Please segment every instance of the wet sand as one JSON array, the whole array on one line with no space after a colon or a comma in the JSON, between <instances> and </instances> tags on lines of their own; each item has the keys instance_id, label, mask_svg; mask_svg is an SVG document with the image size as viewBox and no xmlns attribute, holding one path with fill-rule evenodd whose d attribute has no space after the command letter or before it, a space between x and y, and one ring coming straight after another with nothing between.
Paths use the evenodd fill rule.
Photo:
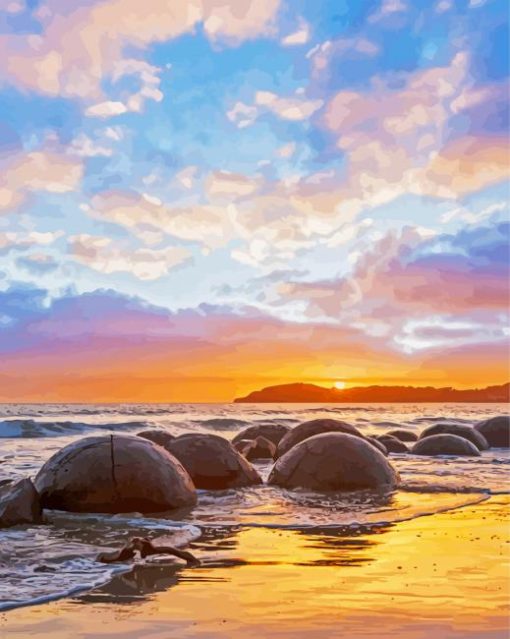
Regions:
<instances>
[{"instance_id":1,"label":"wet sand","mask_svg":"<svg viewBox=\"0 0 510 639\"><path fill-rule=\"evenodd\" d=\"M203 537L192 545L193 552L203 560L203 566L192 569L166 559L163 564L139 565L132 573L117 578L108 585L81 596L0 614L1 637L44 637L50 639L114 639L221 638L288 638L327 639L340 637L465 639L505 639L509 636L510 546L509 497L496 496L480 504L375 529L362 529L340 533L325 529L312 532L258 528L231 530L219 529Z\"/></svg>"}]
</instances>

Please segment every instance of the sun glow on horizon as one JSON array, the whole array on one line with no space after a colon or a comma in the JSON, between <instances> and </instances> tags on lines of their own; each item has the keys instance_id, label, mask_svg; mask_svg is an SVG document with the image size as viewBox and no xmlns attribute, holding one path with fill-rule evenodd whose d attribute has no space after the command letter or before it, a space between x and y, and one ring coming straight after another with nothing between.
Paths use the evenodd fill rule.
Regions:
<instances>
[{"instance_id":1,"label":"sun glow on horizon","mask_svg":"<svg viewBox=\"0 0 510 639\"><path fill-rule=\"evenodd\" d=\"M346 385L346 382L342 381L337 381L334 383L334 387L339 390L341 390L345 389Z\"/></svg>"}]
</instances>

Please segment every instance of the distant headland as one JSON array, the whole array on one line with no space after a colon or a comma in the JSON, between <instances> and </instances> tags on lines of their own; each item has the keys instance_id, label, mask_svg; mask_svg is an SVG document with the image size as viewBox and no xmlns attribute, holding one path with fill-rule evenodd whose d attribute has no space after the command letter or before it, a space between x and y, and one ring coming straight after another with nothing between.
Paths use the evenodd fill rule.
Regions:
<instances>
[{"instance_id":1,"label":"distant headland","mask_svg":"<svg viewBox=\"0 0 510 639\"><path fill-rule=\"evenodd\" d=\"M498 403L510 401L510 383L478 389L468 389L460 390L449 387L438 388L430 387L395 386L379 386L355 387L343 389L321 387L313 384L301 383L292 383L266 387L261 390L252 392L246 396L235 399L233 403L385 403L432 402L455 402Z\"/></svg>"}]
</instances>

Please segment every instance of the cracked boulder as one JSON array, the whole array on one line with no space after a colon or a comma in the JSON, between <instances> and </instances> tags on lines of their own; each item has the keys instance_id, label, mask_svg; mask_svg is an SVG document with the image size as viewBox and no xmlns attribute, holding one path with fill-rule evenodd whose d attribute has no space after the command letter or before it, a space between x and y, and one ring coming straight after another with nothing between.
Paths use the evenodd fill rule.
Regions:
<instances>
[{"instance_id":1,"label":"cracked boulder","mask_svg":"<svg viewBox=\"0 0 510 639\"><path fill-rule=\"evenodd\" d=\"M443 434L448 434L457 435L472 442L480 451L489 449L489 444L483 435L472 427L467 425L451 424L444 423L446 424L435 424L425 429L420 435L420 440L434 435Z\"/></svg>"},{"instance_id":2,"label":"cracked boulder","mask_svg":"<svg viewBox=\"0 0 510 639\"><path fill-rule=\"evenodd\" d=\"M510 416L498 416L479 423L474 428L485 437L490 447L499 447L510 448Z\"/></svg>"},{"instance_id":3,"label":"cracked boulder","mask_svg":"<svg viewBox=\"0 0 510 639\"><path fill-rule=\"evenodd\" d=\"M276 462L269 476L268 483L288 488L303 488L318 491L350 491L364 489L390 490L398 484L398 474L384 455L370 443L360 437L338 432L330 432L311 437L295 445Z\"/></svg>"},{"instance_id":4,"label":"cracked boulder","mask_svg":"<svg viewBox=\"0 0 510 639\"><path fill-rule=\"evenodd\" d=\"M174 439L169 446L171 453L179 460L190 475L197 488L216 490L243 487L262 483L261 478L253 466L235 449L231 443L222 437L210 434L185 434Z\"/></svg>"},{"instance_id":5,"label":"cracked boulder","mask_svg":"<svg viewBox=\"0 0 510 639\"><path fill-rule=\"evenodd\" d=\"M317 419L302 423L291 430L280 440L277 449L276 458L280 457L290 450L293 446L310 437L328 432L338 432L348 434L362 438L364 436L353 426L340 420L330 419Z\"/></svg>"},{"instance_id":6,"label":"cracked boulder","mask_svg":"<svg viewBox=\"0 0 510 639\"><path fill-rule=\"evenodd\" d=\"M27 478L0 487L0 528L24 524L40 523L42 514L42 510L39 496L31 480Z\"/></svg>"},{"instance_id":7,"label":"cracked boulder","mask_svg":"<svg viewBox=\"0 0 510 639\"><path fill-rule=\"evenodd\" d=\"M125 435L106 435L94 437L89 437L73 442L56 453L45 463L35 478L35 485L41 497L43 507L78 512L92 512L115 513L130 512L155 513L192 505L196 502L195 488L189 475L178 460L162 448L140 437Z\"/></svg>"},{"instance_id":8,"label":"cracked boulder","mask_svg":"<svg viewBox=\"0 0 510 639\"><path fill-rule=\"evenodd\" d=\"M240 440L254 440L258 437L263 437L268 440L277 445L284 436L290 431L290 427L286 425L274 423L275 424L256 424L248 427L239 432L232 440L232 442L235 446Z\"/></svg>"}]
</instances>

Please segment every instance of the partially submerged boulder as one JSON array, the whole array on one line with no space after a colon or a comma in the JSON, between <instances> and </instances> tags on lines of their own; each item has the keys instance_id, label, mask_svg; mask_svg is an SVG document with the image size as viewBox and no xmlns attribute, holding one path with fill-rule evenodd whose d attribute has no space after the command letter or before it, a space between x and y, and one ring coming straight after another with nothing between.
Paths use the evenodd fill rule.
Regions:
<instances>
[{"instance_id":1,"label":"partially submerged boulder","mask_svg":"<svg viewBox=\"0 0 510 639\"><path fill-rule=\"evenodd\" d=\"M414 442L418 440L418 435L414 432L409 430L403 429L393 429L384 434L389 435L394 437L398 439L403 442Z\"/></svg>"},{"instance_id":2,"label":"partially submerged boulder","mask_svg":"<svg viewBox=\"0 0 510 639\"><path fill-rule=\"evenodd\" d=\"M264 437L260 436L252 440L248 440L244 439L239 441L234 444L235 449L244 456L247 460L268 459L274 459L276 451L276 444Z\"/></svg>"},{"instance_id":3,"label":"partially submerged boulder","mask_svg":"<svg viewBox=\"0 0 510 639\"><path fill-rule=\"evenodd\" d=\"M254 440L260 436L266 438L276 445L277 445L284 436L290 431L290 427L283 424L274 423L272 424L256 424L248 427L239 432L232 440L233 445L242 440Z\"/></svg>"},{"instance_id":4,"label":"partially submerged boulder","mask_svg":"<svg viewBox=\"0 0 510 639\"><path fill-rule=\"evenodd\" d=\"M369 437L365 438L367 442L371 443L373 445L379 450L386 456L388 455L388 451L385 445L380 441L374 437Z\"/></svg>"},{"instance_id":5,"label":"partially submerged boulder","mask_svg":"<svg viewBox=\"0 0 510 639\"><path fill-rule=\"evenodd\" d=\"M290 430L279 442L276 453L276 457L279 458L291 449L292 447L310 437L320 434L331 432L336 432L353 435L362 438L364 437L354 426L340 420L330 419L317 419L302 423Z\"/></svg>"},{"instance_id":6,"label":"partially submerged boulder","mask_svg":"<svg viewBox=\"0 0 510 639\"><path fill-rule=\"evenodd\" d=\"M196 492L191 478L178 460L161 447L141 437L117 434L83 438L70 444L53 455L42 467L35 479L35 486L40 494L43 507L78 512L95 512L118 513L135 511L145 513L161 512L180 507L192 505L196 502Z\"/></svg>"},{"instance_id":7,"label":"partially submerged boulder","mask_svg":"<svg viewBox=\"0 0 510 639\"><path fill-rule=\"evenodd\" d=\"M389 453L408 453L409 449L406 443L395 437L388 434L378 436L378 441L382 443L386 448Z\"/></svg>"},{"instance_id":8,"label":"partially submerged boulder","mask_svg":"<svg viewBox=\"0 0 510 639\"><path fill-rule=\"evenodd\" d=\"M476 424L474 428L483 435L491 447L506 448L510 448L510 416L505 415L495 417Z\"/></svg>"},{"instance_id":9,"label":"partially submerged boulder","mask_svg":"<svg viewBox=\"0 0 510 639\"><path fill-rule=\"evenodd\" d=\"M370 443L359 437L339 432L330 432L310 437L295 445L276 462L269 476L268 483L288 488L304 488L319 491L348 491L366 489L388 490L394 488L398 482L398 474L383 454Z\"/></svg>"},{"instance_id":10,"label":"partially submerged boulder","mask_svg":"<svg viewBox=\"0 0 510 639\"><path fill-rule=\"evenodd\" d=\"M42 515L42 510L39 495L31 480L27 478L0 487L0 528L8 527L23 524L29 524L40 523Z\"/></svg>"},{"instance_id":11,"label":"partially submerged boulder","mask_svg":"<svg viewBox=\"0 0 510 639\"><path fill-rule=\"evenodd\" d=\"M248 486L262 483L262 479L254 468L232 445L229 441L216 434L184 434L176 438L170 443L169 448L173 455L179 460L190 475L196 487L206 489L224 489Z\"/></svg>"},{"instance_id":12,"label":"partially submerged boulder","mask_svg":"<svg viewBox=\"0 0 510 639\"><path fill-rule=\"evenodd\" d=\"M420 439L439 434L451 434L460 436L470 441L480 450L486 450L489 448L489 444L483 435L472 427L467 425L451 424L445 423L443 424L435 424L425 429L420 435Z\"/></svg>"},{"instance_id":13,"label":"partially submerged boulder","mask_svg":"<svg viewBox=\"0 0 510 639\"><path fill-rule=\"evenodd\" d=\"M150 429L137 433L137 436L148 440L168 450L169 443L175 439L175 436L165 431L157 429Z\"/></svg>"},{"instance_id":14,"label":"partially submerged boulder","mask_svg":"<svg viewBox=\"0 0 510 639\"><path fill-rule=\"evenodd\" d=\"M480 450L470 441L457 435L449 434L438 434L421 439L416 442L411 451L414 455L424 455L428 456L441 455L464 456L480 456Z\"/></svg>"}]
</instances>

